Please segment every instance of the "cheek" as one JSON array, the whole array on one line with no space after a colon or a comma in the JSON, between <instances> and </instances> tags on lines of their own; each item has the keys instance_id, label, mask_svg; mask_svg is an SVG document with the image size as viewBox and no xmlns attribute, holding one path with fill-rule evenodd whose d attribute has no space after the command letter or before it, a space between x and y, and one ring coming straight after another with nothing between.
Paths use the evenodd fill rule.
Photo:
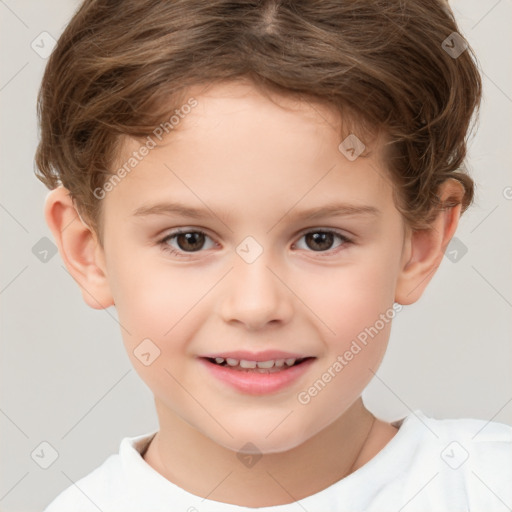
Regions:
<instances>
[{"instance_id":1,"label":"cheek","mask_svg":"<svg viewBox=\"0 0 512 512\"><path fill-rule=\"evenodd\" d=\"M364 264L347 266L346 268L331 269L323 276L317 275L314 281L304 279L301 287L303 300L321 321L314 322L320 327L319 336L323 341L324 361L318 373L310 384L316 388L311 390L311 397L320 405L327 406L337 404L339 410L343 410L358 396L373 376L371 371L377 371L386 349L390 333L392 321L396 314L393 304L394 294L392 279L391 262L373 257Z\"/></svg>"},{"instance_id":2,"label":"cheek","mask_svg":"<svg viewBox=\"0 0 512 512\"><path fill-rule=\"evenodd\" d=\"M367 261L336 268L332 267L317 273L314 278L306 275L299 276L296 289L301 291L297 293L309 310L308 317L312 311L317 319L315 323L321 328L321 334L328 346L343 349L344 345L366 328L375 324L379 320L380 315L393 310L394 290L392 264L374 255L372 259L367 257Z\"/></svg>"},{"instance_id":3,"label":"cheek","mask_svg":"<svg viewBox=\"0 0 512 512\"><path fill-rule=\"evenodd\" d=\"M130 257L112 256L112 261L116 262L109 274L109 279L116 306L120 319L124 320L129 331L135 331L140 335L162 338L184 317L194 313L194 307L211 286L208 277L196 270L189 270L184 266L166 264L164 257L160 257L160 252L146 251L130 251Z\"/></svg>"},{"instance_id":4,"label":"cheek","mask_svg":"<svg viewBox=\"0 0 512 512\"><path fill-rule=\"evenodd\" d=\"M111 286L125 347L133 365L141 377L149 384L165 381L167 387L170 376L165 370L174 371L188 350L190 342L201 328L202 322L198 317L203 313L203 298L218 280L218 276L203 273L177 266L166 265L165 261L153 255L149 258L133 250L127 258L116 258L116 254L112 254L112 261L117 262L109 275ZM143 363L153 360L148 366Z\"/></svg>"}]
</instances>

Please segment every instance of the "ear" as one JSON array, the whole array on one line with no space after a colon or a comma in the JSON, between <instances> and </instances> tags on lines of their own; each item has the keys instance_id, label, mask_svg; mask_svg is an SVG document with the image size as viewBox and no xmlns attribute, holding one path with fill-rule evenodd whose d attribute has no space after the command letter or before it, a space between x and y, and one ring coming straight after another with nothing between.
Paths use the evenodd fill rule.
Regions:
<instances>
[{"instance_id":1,"label":"ear","mask_svg":"<svg viewBox=\"0 0 512 512\"><path fill-rule=\"evenodd\" d=\"M456 180L451 178L442 183L438 192L438 196L443 204L448 203L439 213L429 228L413 231L408 227L403 249L401 267L395 292L395 302L404 305L412 304L419 299L441 263L445 250L456 230L460 217L461 207L460 203L464 195L464 187ZM450 207L451 200L456 200L459 204Z\"/></svg>"},{"instance_id":2,"label":"ear","mask_svg":"<svg viewBox=\"0 0 512 512\"><path fill-rule=\"evenodd\" d=\"M78 213L67 188L60 186L48 194L45 204L45 219L56 241L61 256L69 272L80 287L84 301L93 309L104 309L114 304L107 278L104 252L97 238L96 233L83 222Z\"/></svg>"}]
</instances>

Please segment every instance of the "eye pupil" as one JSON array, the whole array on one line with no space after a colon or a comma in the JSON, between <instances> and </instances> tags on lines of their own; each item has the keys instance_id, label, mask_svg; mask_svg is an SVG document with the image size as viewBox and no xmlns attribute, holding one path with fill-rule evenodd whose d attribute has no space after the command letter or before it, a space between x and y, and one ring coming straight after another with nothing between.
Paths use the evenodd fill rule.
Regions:
<instances>
[{"instance_id":1,"label":"eye pupil","mask_svg":"<svg viewBox=\"0 0 512 512\"><path fill-rule=\"evenodd\" d=\"M330 248L333 242L333 233L325 232L317 232L313 233L306 234L306 241L312 241L316 244L320 244L320 248L316 249L313 247L309 247L314 250L319 251L323 251ZM310 245L308 242L308 246Z\"/></svg>"},{"instance_id":2,"label":"eye pupil","mask_svg":"<svg viewBox=\"0 0 512 512\"><path fill-rule=\"evenodd\" d=\"M187 253L200 252L203 248L205 241L208 236L204 233L200 231L182 231L168 236L162 243L172 245L170 241L174 240L178 247L178 250L170 248L171 252L178 255L184 255ZM340 239L342 246L351 242L345 237L332 231L325 231L319 230L317 231L311 231L303 235L308 249L314 252L323 252L330 253L334 243L335 238Z\"/></svg>"},{"instance_id":3,"label":"eye pupil","mask_svg":"<svg viewBox=\"0 0 512 512\"><path fill-rule=\"evenodd\" d=\"M190 233L183 233L176 235L176 239L180 249L185 250L195 250L200 249L204 242L204 234L197 232L192 232ZM194 247L194 238L199 237L200 242L198 246ZM186 242L185 245L180 242L184 238ZM192 247L189 246L192 245Z\"/></svg>"}]
</instances>

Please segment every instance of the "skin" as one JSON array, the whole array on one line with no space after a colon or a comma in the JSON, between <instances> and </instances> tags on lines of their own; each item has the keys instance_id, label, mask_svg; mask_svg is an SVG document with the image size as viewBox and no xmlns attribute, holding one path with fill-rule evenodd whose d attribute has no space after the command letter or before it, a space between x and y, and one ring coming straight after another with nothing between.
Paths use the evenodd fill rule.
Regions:
<instances>
[{"instance_id":1,"label":"skin","mask_svg":"<svg viewBox=\"0 0 512 512\"><path fill-rule=\"evenodd\" d=\"M313 384L348 348L357 335L397 303L407 305L418 301L437 268L459 221L460 205L441 211L429 230L411 231L392 202L392 186L384 164L382 141L375 140L367 154L350 162L340 151L339 120L327 107L280 97L270 101L248 83L233 82L190 91L199 105L102 200L104 247L87 224L80 220L65 188L59 187L48 195L44 213L68 270L80 286L87 305L100 310L115 304L126 349L136 371L154 394L160 429L144 457L149 465L183 489L212 500L252 507L285 504L318 492L369 462L396 434L396 428L374 417L364 406L360 396L383 360L390 333L391 321L308 404L300 404L296 396ZM301 353L316 357L306 373L286 389L259 397L239 392L214 379L196 359L202 354L240 349L258 352L269 348ZM332 202L369 205L379 209L379 215L327 216L310 221L295 217L303 210ZM208 208L209 217L201 220L164 214L134 217L135 209L163 201L179 201L191 207ZM264 252L250 265L236 253L237 246L248 236L253 237ZM160 356L146 367L134 354L135 348L147 337L160 349ZM180 237L160 243L174 228L205 231L207 237L189 245ZM323 232L330 227L350 239L350 244L336 237L322 245L304 237L304 231ZM245 467L236 454L249 441L264 455L253 467ZM463 190L455 180L447 180L439 191L440 198L462 197ZM119 164L125 161L141 144L126 138ZM161 248L166 243L186 256L171 255Z\"/></svg>"}]
</instances>

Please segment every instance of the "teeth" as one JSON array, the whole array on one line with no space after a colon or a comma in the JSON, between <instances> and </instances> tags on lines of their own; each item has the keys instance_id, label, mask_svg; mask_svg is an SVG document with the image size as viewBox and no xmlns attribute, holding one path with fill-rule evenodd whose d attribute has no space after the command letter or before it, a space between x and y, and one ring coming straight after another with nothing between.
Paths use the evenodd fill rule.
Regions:
<instances>
[{"instance_id":1,"label":"teeth","mask_svg":"<svg viewBox=\"0 0 512 512\"><path fill-rule=\"evenodd\" d=\"M255 368L257 364L255 361L241 360L240 359L240 363L239 363L242 368Z\"/></svg>"},{"instance_id":2,"label":"teeth","mask_svg":"<svg viewBox=\"0 0 512 512\"><path fill-rule=\"evenodd\" d=\"M273 360L268 360L270 361L263 361L257 362L257 367L259 368L266 369L271 368L273 367L275 363Z\"/></svg>"},{"instance_id":3,"label":"teeth","mask_svg":"<svg viewBox=\"0 0 512 512\"><path fill-rule=\"evenodd\" d=\"M245 369L252 369L256 368L263 369L269 369L274 367L279 368L283 367L285 365L289 367L294 365L297 360L296 358L280 359L275 360L261 361L239 360L232 358L228 358L216 357L214 361L218 364L223 364L224 362L229 366L233 367L238 366Z\"/></svg>"}]
</instances>

